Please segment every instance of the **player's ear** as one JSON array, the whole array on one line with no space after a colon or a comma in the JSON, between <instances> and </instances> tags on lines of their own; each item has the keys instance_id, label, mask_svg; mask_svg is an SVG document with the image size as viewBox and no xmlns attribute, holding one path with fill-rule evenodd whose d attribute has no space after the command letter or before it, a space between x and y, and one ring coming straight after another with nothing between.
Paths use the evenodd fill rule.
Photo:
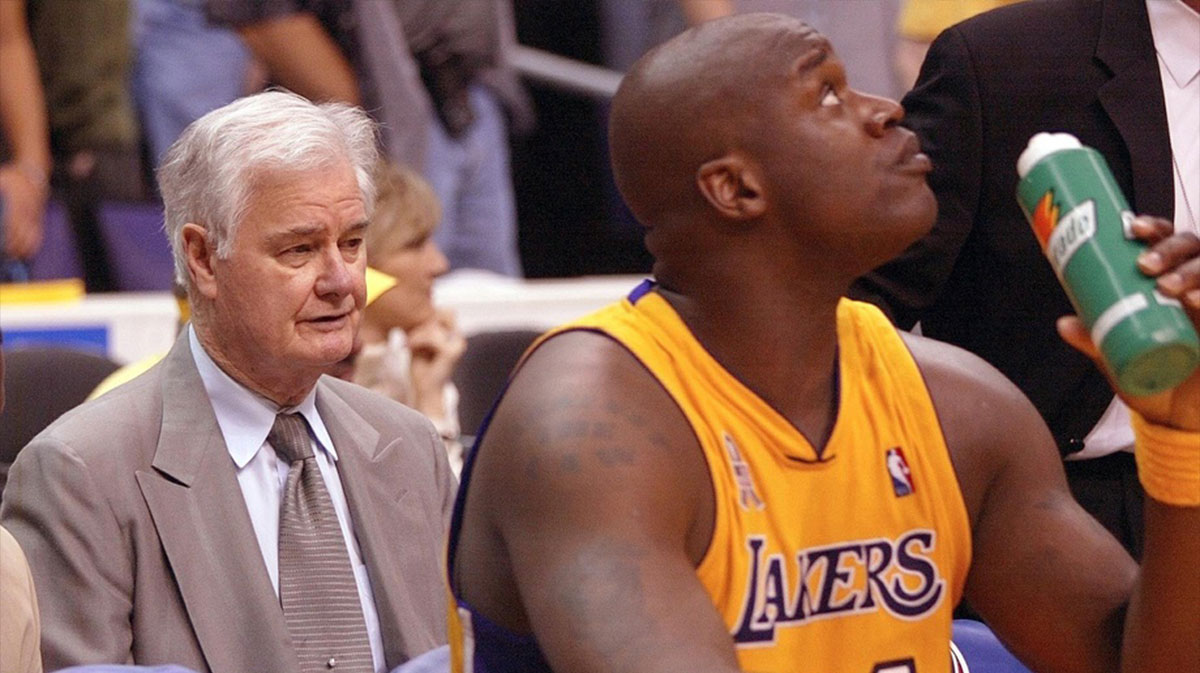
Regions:
<instances>
[{"instance_id":1,"label":"player's ear","mask_svg":"<svg viewBox=\"0 0 1200 673\"><path fill-rule=\"evenodd\" d=\"M759 217L766 209L761 177L756 165L745 157L737 153L732 153L706 162L699 167L696 176L697 185L701 193L714 209L727 218L737 220L747 220Z\"/></svg>"}]
</instances>

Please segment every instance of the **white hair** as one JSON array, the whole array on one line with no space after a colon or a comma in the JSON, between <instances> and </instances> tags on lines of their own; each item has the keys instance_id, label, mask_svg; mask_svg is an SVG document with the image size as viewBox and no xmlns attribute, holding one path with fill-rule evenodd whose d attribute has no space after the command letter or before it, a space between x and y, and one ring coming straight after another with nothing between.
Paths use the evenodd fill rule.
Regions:
<instances>
[{"instance_id":1,"label":"white hair","mask_svg":"<svg viewBox=\"0 0 1200 673\"><path fill-rule=\"evenodd\" d=\"M227 258L231 252L235 231L246 213L256 181L263 171L308 172L347 160L353 167L369 218L376 196L372 173L378 156L377 126L361 108L339 103L316 104L298 95L274 89L246 97L208 113L189 125L171 146L156 173L165 213L164 227L173 251L176 281L187 287L191 285L180 231L187 222L203 226L217 257Z\"/></svg>"}]
</instances>

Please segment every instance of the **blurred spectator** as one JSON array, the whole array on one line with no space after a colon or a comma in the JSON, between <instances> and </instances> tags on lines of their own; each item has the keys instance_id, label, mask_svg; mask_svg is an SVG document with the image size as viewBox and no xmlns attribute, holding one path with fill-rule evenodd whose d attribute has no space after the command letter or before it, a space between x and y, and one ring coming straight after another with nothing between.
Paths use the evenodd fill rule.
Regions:
<instances>
[{"instance_id":1,"label":"blurred spectator","mask_svg":"<svg viewBox=\"0 0 1200 673\"><path fill-rule=\"evenodd\" d=\"M41 673L42 669L40 650L40 620L33 580L26 558L17 542L6 529L0 526L0 671L7 673ZM4 409L4 359L2 346L0 349L0 410Z\"/></svg>"},{"instance_id":2,"label":"blurred spectator","mask_svg":"<svg viewBox=\"0 0 1200 673\"><path fill-rule=\"evenodd\" d=\"M249 80L253 79L249 51L236 34L230 29L209 24L204 11L204 0L134 0L135 19L133 32L135 49L132 87L150 159L157 167L168 148L188 124L210 111L226 104L256 88Z\"/></svg>"},{"instance_id":3,"label":"blurred spectator","mask_svg":"<svg viewBox=\"0 0 1200 673\"><path fill-rule=\"evenodd\" d=\"M35 58L26 23L25 0L7 0L0 3L0 79L0 282L24 279L25 272L21 262L36 253L42 242L43 217L48 191L48 179L51 167L45 104Z\"/></svg>"},{"instance_id":4,"label":"blurred spectator","mask_svg":"<svg viewBox=\"0 0 1200 673\"><path fill-rule=\"evenodd\" d=\"M433 238L441 214L437 199L428 183L412 170L386 165L375 175L378 192L375 214L366 241L369 265L395 279L395 284L366 306L360 326L361 350L356 357L354 381L416 409L432 421L446 445L451 465L457 477L463 460L458 413L458 393L450 377L467 344L450 309L437 309L433 303L433 280L448 270L448 263Z\"/></svg>"},{"instance_id":5,"label":"blurred spectator","mask_svg":"<svg viewBox=\"0 0 1200 673\"><path fill-rule=\"evenodd\" d=\"M955 0L951 2L944 0L902 0L896 31L898 37L895 48L895 64L897 75L904 91L910 89L916 81L930 43L946 28L982 12L1021 0Z\"/></svg>"},{"instance_id":6,"label":"blurred spectator","mask_svg":"<svg viewBox=\"0 0 1200 673\"><path fill-rule=\"evenodd\" d=\"M524 93L505 58L505 48L514 40L509 0L281 0L269 3L252 3L241 0L207 0L210 17L236 26L248 45L269 70L273 81L314 100L338 100L363 105L381 121L384 146L393 162L422 168L446 210L437 238L454 268L481 268L508 275L521 275L516 238L516 214L509 167L506 111L516 127L528 127L530 115Z\"/></svg>"},{"instance_id":7,"label":"blurred spectator","mask_svg":"<svg viewBox=\"0 0 1200 673\"><path fill-rule=\"evenodd\" d=\"M41 673L42 667L40 652L40 621L32 575L25 556L16 541L5 528L0 527L0 671L7 673Z\"/></svg>"},{"instance_id":8,"label":"blurred spectator","mask_svg":"<svg viewBox=\"0 0 1200 673\"><path fill-rule=\"evenodd\" d=\"M28 0L29 25L47 105L52 153L55 167L51 180L67 208L89 292L116 290L115 278L99 222L99 204L104 201L142 201L148 192L140 158L140 134L129 90L129 72L132 50L130 36L130 0Z\"/></svg>"}]
</instances>

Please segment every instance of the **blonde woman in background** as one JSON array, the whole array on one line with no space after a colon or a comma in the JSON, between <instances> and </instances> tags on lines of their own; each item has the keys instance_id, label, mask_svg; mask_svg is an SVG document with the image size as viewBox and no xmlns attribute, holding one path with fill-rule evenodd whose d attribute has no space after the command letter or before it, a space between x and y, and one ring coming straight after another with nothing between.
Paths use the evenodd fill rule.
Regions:
<instances>
[{"instance_id":1,"label":"blonde woman in background","mask_svg":"<svg viewBox=\"0 0 1200 673\"><path fill-rule=\"evenodd\" d=\"M412 407L430 419L445 442L452 468L458 475L463 459L457 408L459 395L451 380L453 371L467 344L450 310L433 306L433 280L450 269L447 259L431 238L441 218L441 209L429 183L413 171L390 164L382 164L375 175L378 192L376 208L366 239L369 266L392 277L396 283L366 306L360 328L361 348L354 365L354 381Z\"/></svg>"}]
</instances>

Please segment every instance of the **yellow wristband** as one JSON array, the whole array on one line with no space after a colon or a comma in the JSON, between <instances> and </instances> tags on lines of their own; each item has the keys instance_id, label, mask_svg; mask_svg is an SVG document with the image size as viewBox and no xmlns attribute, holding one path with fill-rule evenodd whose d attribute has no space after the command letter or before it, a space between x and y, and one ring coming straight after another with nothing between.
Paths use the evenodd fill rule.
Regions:
<instances>
[{"instance_id":1,"label":"yellow wristband","mask_svg":"<svg viewBox=\"0 0 1200 673\"><path fill-rule=\"evenodd\" d=\"M1135 439L1135 454L1140 480L1148 496L1166 504L1184 507L1200 507L1200 433L1179 430L1149 423L1136 412L1131 410L1132 423Z\"/></svg>"}]
</instances>

